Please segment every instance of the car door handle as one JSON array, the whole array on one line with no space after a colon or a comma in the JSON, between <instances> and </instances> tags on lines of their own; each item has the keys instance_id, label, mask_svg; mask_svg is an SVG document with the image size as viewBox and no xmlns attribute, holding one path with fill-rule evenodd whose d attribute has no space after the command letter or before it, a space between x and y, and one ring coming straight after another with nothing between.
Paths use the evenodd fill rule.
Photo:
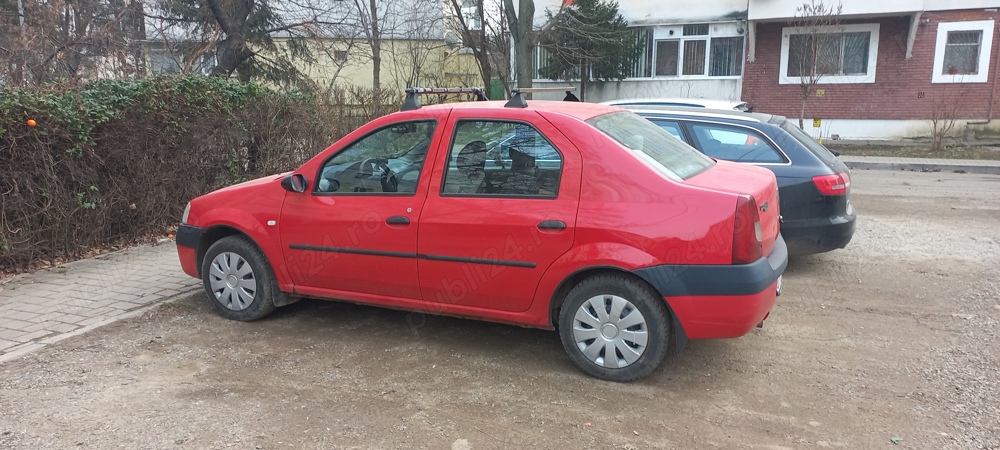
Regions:
<instances>
[{"instance_id":1,"label":"car door handle","mask_svg":"<svg viewBox=\"0 0 1000 450\"><path fill-rule=\"evenodd\" d=\"M541 222L536 226L540 229L561 230L566 229L566 225L565 222L557 220L547 220Z\"/></svg>"},{"instance_id":2,"label":"car door handle","mask_svg":"<svg viewBox=\"0 0 1000 450\"><path fill-rule=\"evenodd\" d=\"M402 216L393 216L386 219L386 223L390 225L408 225L410 222L409 218Z\"/></svg>"}]
</instances>

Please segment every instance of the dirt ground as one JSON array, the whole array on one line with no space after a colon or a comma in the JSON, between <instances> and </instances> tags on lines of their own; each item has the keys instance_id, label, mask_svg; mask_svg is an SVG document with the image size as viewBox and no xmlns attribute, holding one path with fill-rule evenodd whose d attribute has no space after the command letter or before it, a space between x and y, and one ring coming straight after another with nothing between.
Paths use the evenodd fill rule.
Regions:
<instances>
[{"instance_id":1,"label":"dirt ground","mask_svg":"<svg viewBox=\"0 0 1000 450\"><path fill-rule=\"evenodd\" d=\"M856 171L853 201L861 216L857 233L847 250L793 259L786 273L784 292L765 327L737 340L693 341L681 357L672 357L651 376L630 384L608 383L585 376L572 365L552 332L321 301L302 301L256 323L229 322L217 316L201 294L165 305L139 318L118 322L0 366L0 448L31 449L54 448L605 448L1000 448L1000 199L1000 176Z\"/></svg>"}]
</instances>

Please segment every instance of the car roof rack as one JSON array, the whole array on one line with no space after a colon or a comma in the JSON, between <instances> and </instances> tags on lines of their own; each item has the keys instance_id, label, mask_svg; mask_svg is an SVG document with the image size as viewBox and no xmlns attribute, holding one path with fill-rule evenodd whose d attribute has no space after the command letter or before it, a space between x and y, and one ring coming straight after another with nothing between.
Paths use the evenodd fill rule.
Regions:
<instances>
[{"instance_id":1,"label":"car roof rack","mask_svg":"<svg viewBox=\"0 0 1000 450\"><path fill-rule=\"evenodd\" d=\"M461 87L439 88L432 88L410 87L405 90L406 97L400 111L407 111L419 109L421 105L418 99L418 95L427 94L475 94L478 101L484 101L488 100L485 94L485 89L482 87Z\"/></svg>"},{"instance_id":2,"label":"car roof rack","mask_svg":"<svg viewBox=\"0 0 1000 450\"><path fill-rule=\"evenodd\" d=\"M527 104L522 95L522 93L549 92L559 92L564 91L568 93L576 91L576 86L563 86L561 87L522 88L516 88L511 90L511 97L507 103L503 106L513 108L526 108Z\"/></svg>"}]
</instances>

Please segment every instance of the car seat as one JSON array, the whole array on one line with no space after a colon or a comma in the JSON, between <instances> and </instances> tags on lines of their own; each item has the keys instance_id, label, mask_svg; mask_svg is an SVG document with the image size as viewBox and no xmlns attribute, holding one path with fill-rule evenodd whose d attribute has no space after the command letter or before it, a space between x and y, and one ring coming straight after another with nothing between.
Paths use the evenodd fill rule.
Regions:
<instances>
[{"instance_id":1,"label":"car seat","mask_svg":"<svg viewBox=\"0 0 1000 450\"><path fill-rule=\"evenodd\" d=\"M458 153L456 160L456 166L460 175L451 179L447 179L446 193L479 193L485 177L486 145L484 141L472 141L464 146Z\"/></svg>"}]
</instances>

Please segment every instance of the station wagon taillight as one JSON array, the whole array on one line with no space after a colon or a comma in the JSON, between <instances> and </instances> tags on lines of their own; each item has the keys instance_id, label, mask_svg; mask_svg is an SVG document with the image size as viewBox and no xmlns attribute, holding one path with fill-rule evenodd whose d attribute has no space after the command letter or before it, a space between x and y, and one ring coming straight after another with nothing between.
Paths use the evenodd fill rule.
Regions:
<instances>
[{"instance_id":1,"label":"station wagon taillight","mask_svg":"<svg viewBox=\"0 0 1000 450\"><path fill-rule=\"evenodd\" d=\"M850 177L848 173L839 173L839 174L816 176L812 177L813 181L820 193L826 196L835 196L846 195L847 192L850 186Z\"/></svg>"},{"instance_id":2,"label":"station wagon taillight","mask_svg":"<svg viewBox=\"0 0 1000 450\"><path fill-rule=\"evenodd\" d=\"M732 264L749 264L763 257L763 236L758 208L755 198L749 194L740 194L737 201L733 239Z\"/></svg>"}]
</instances>

